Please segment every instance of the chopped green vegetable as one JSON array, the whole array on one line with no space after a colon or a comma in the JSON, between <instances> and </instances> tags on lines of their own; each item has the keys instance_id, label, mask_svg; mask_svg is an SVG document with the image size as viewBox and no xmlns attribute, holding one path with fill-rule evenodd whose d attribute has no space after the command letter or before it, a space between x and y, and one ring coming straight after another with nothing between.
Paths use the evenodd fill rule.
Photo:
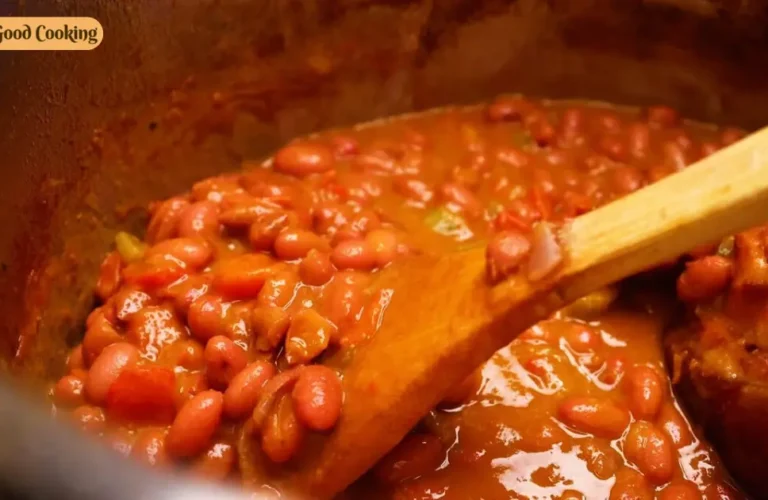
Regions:
<instances>
[{"instance_id":1,"label":"chopped green vegetable","mask_svg":"<svg viewBox=\"0 0 768 500\"><path fill-rule=\"evenodd\" d=\"M458 241L465 241L471 238L474 234L465 221L460 215L451 212L444 207L440 207L430 212L424 219L425 223L436 233L450 237Z\"/></svg>"},{"instance_id":2,"label":"chopped green vegetable","mask_svg":"<svg viewBox=\"0 0 768 500\"><path fill-rule=\"evenodd\" d=\"M132 262L141 259L144 255L147 249L147 245L134 235L124 232L118 232L115 237L115 245L118 252L124 262Z\"/></svg>"},{"instance_id":3,"label":"chopped green vegetable","mask_svg":"<svg viewBox=\"0 0 768 500\"><path fill-rule=\"evenodd\" d=\"M728 257L732 254L734 246L734 236L729 236L722 240L717 250L717 254L724 257Z\"/></svg>"}]
</instances>

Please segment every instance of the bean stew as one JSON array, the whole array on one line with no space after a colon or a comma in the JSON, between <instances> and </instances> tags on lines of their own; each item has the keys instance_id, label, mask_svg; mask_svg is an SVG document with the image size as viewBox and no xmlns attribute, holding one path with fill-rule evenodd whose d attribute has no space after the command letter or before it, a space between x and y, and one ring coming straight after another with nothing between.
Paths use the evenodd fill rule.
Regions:
<instances>
[{"instance_id":1,"label":"bean stew","mask_svg":"<svg viewBox=\"0 0 768 500\"><path fill-rule=\"evenodd\" d=\"M200 477L240 484L247 490L279 495L275 478L321 436L332 432L344 411L343 376L345 363L382 325L394 290L377 287L378 272L414 255L447 253L475 246L486 246L488 282L495 283L526 265L538 223L561 223L650 184L739 139L745 132L685 121L672 109L660 106L640 110L599 104L502 96L487 105L441 109L296 139L264 162L247 162L241 171L203 180L181 194L152 204L144 236L118 232L114 250L104 257L95 291L99 304L88 317L83 339L69 354L66 373L52 384L50 395L55 415L75 424L121 454L156 468L178 467ZM713 450L677 402L661 343L666 327L680 316L663 290L648 292L641 279L586 296L521 335L454 390L402 442L344 494L342 498L455 499L698 499L743 498ZM685 370L708 382L758 380L766 369L760 326L765 303L766 231L760 228L680 258L686 267L678 281L677 296L690 307L681 340L669 343L673 382L685 382ZM655 271L661 275L678 272L675 261ZM698 385L700 398L720 398Z\"/></svg>"}]
</instances>

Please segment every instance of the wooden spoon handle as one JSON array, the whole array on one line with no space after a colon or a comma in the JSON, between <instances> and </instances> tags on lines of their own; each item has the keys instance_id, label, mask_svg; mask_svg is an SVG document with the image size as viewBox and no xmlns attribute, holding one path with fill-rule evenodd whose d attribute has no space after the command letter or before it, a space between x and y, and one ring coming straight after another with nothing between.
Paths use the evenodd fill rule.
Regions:
<instances>
[{"instance_id":1,"label":"wooden spoon handle","mask_svg":"<svg viewBox=\"0 0 768 500\"><path fill-rule=\"evenodd\" d=\"M687 169L575 219L563 232L563 239L567 242L569 257L558 287L561 297L567 301L574 300L595 289L674 258L696 246L712 243L723 237L765 222L768 218L768 127L704 159Z\"/></svg>"}]
</instances>

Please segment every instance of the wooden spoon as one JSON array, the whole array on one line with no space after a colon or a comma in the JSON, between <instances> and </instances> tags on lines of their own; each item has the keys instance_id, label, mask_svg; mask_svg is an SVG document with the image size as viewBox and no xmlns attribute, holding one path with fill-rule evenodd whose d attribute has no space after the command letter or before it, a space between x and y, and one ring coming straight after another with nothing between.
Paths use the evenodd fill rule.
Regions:
<instances>
[{"instance_id":1,"label":"wooden spoon","mask_svg":"<svg viewBox=\"0 0 768 500\"><path fill-rule=\"evenodd\" d=\"M314 498L329 498L353 482L389 450L458 383L523 331L569 303L604 286L671 259L695 247L768 221L768 127L676 174L574 220L560 229L559 240L567 258L552 276L533 283L522 272L493 287L486 283L484 247L437 257L422 256L404 260L381 274L381 286L395 290L380 331L356 353L344 372L345 398L342 419L320 447L299 463L287 482Z\"/></svg>"}]
</instances>

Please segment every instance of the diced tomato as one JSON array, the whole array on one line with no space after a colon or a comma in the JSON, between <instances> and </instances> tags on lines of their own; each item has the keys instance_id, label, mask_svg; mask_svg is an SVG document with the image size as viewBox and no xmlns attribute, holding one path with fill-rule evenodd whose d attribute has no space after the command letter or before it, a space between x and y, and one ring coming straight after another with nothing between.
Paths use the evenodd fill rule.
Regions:
<instances>
[{"instance_id":1,"label":"diced tomato","mask_svg":"<svg viewBox=\"0 0 768 500\"><path fill-rule=\"evenodd\" d=\"M157 366L137 366L124 369L107 392L106 407L110 417L135 422L161 424L170 423L175 415L174 395L175 383L175 375L171 369Z\"/></svg>"}]
</instances>

